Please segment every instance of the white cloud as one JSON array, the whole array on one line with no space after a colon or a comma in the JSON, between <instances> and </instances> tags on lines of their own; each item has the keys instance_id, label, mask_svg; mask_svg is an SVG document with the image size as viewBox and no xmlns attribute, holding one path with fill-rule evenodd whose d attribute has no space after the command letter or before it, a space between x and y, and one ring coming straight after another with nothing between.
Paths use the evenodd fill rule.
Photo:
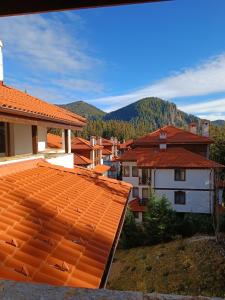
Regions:
<instances>
[{"instance_id":1,"label":"white cloud","mask_svg":"<svg viewBox=\"0 0 225 300\"><path fill-rule=\"evenodd\" d=\"M60 86L62 86L68 89L78 91L85 92L89 92L98 93L103 92L104 89L103 84L96 82L88 80L80 79L68 79L66 80L58 80L54 81L54 83Z\"/></svg>"},{"instance_id":2,"label":"white cloud","mask_svg":"<svg viewBox=\"0 0 225 300\"><path fill-rule=\"evenodd\" d=\"M197 96L213 94L214 93L225 92L225 53L220 55L212 58L200 64L196 67L187 69L178 73L165 78L153 84L146 87L127 94L115 96L106 97L90 100L99 104L104 103L105 106L107 106L106 110L110 111L131 103L145 97L152 96L159 97L170 100L171 99L192 96Z\"/></svg>"},{"instance_id":3,"label":"white cloud","mask_svg":"<svg viewBox=\"0 0 225 300\"><path fill-rule=\"evenodd\" d=\"M178 105L178 108L188 113L193 114L197 114L200 118L212 120L223 119L225 119L225 98L221 98L221 99L212 100L205 102L195 104L185 105Z\"/></svg>"},{"instance_id":4,"label":"white cloud","mask_svg":"<svg viewBox=\"0 0 225 300\"><path fill-rule=\"evenodd\" d=\"M66 27L62 19L53 15L55 17L46 17L42 15L27 15L29 16L24 16L5 18L1 18L0 23L0 37L3 41L5 48L4 50L7 55L15 60L15 62L21 61L26 64L31 68L48 70L63 73L70 71L84 70L89 69L98 62L98 61L85 53L80 46L80 42L78 38L72 36L67 32ZM74 17L74 26L80 21L74 15ZM64 18L66 18L66 14L64 13ZM68 18L72 18L70 14Z\"/></svg>"}]
</instances>

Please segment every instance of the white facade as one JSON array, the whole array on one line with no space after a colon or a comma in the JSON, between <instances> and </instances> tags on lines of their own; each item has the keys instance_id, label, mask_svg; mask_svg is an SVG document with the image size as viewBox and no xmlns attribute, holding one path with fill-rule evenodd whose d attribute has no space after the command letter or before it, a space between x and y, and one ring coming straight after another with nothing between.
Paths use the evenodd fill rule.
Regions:
<instances>
[{"instance_id":1,"label":"white facade","mask_svg":"<svg viewBox=\"0 0 225 300\"><path fill-rule=\"evenodd\" d=\"M54 165L62 166L66 168L74 168L74 157L73 153L68 153L70 154L65 153L65 154L62 153L54 157L46 158L46 161Z\"/></svg>"},{"instance_id":2,"label":"white facade","mask_svg":"<svg viewBox=\"0 0 225 300\"><path fill-rule=\"evenodd\" d=\"M31 154L32 152L32 132L31 127L30 125L16 124L10 124L10 129L12 133L13 130L13 136L12 134L13 140L11 145L15 148L14 149L13 153L16 155L25 154Z\"/></svg>"},{"instance_id":3,"label":"white facade","mask_svg":"<svg viewBox=\"0 0 225 300\"><path fill-rule=\"evenodd\" d=\"M138 169L138 173L139 177L133 177L132 174L132 166L135 167L137 162L123 162L122 165L124 167L126 166L129 170L129 177L124 177L124 174L121 180L132 184L134 188L138 188L138 197L141 199L146 198L147 189L154 190L156 194L160 196L165 195L171 203L173 208L178 212L201 213L211 213L212 211L213 200L214 190L213 179L214 175L212 169L185 169L185 181L176 181L174 175L175 169L152 169L147 172L150 181L146 184L139 184L139 178L141 175L141 169ZM175 192L185 192L185 204L175 204ZM135 198L131 192L129 200L131 200Z\"/></svg>"},{"instance_id":4,"label":"white facade","mask_svg":"<svg viewBox=\"0 0 225 300\"><path fill-rule=\"evenodd\" d=\"M44 151L46 149L47 141L47 128L45 127L40 127L39 125L38 130L38 151Z\"/></svg>"}]
</instances>

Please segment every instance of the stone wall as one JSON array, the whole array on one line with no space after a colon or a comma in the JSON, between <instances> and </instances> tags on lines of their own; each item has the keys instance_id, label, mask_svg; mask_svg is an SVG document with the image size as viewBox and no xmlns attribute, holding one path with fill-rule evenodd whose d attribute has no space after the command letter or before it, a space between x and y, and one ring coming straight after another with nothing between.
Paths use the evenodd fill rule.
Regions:
<instances>
[{"instance_id":1,"label":"stone wall","mask_svg":"<svg viewBox=\"0 0 225 300\"><path fill-rule=\"evenodd\" d=\"M198 297L186 296L159 294L154 293L150 294L146 294L138 292L130 292L116 291L100 289L87 289L77 288L59 287L41 284L35 284L16 282L12 281L2 280L0 283L0 299L9 300L75 300L138 300L195 300L193 299L202 300L217 300L223 298L216 298Z\"/></svg>"}]
</instances>

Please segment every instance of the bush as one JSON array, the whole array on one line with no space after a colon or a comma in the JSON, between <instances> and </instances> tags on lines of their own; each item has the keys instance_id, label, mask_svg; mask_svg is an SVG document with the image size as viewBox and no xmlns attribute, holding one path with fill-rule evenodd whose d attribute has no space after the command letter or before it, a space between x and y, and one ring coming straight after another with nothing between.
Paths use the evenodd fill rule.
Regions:
<instances>
[{"instance_id":1,"label":"bush","mask_svg":"<svg viewBox=\"0 0 225 300\"><path fill-rule=\"evenodd\" d=\"M165 196L159 197L152 193L151 194L148 203L147 210L144 216L142 224L136 224L133 214L128 208L120 240L119 247L127 249L129 248L141 246L151 245L164 242L168 242L178 236L185 237L189 237L197 233L204 234L213 234L212 215L183 213L178 213L173 209L171 204ZM225 229L225 217L222 223L221 221L221 229Z\"/></svg>"},{"instance_id":2,"label":"bush","mask_svg":"<svg viewBox=\"0 0 225 300\"><path fill-rule=\"evenodd\" d=\"M143 225L147 236L147 244L154 244L162 242L166 242L172 239L173 236L177 234L177 229L178 225L177 222L176 213L173 209L170 203L165 196L159 197L152 193L151 193L147 208L147 212L145 213Z\"/></svg>"},{"instance_id":3,"label":"bush","mask_svg":"<svg viewBox=\"0 0 225 300\"><path fill-rule=\"evenodd\" d=\"M127 249L134 247L142 246L145 240L145 234L143 230L142 226L136 224L133 213L131 211L129 207L128 208L126 214L125 223L124 221L123 229L121 234L119 243L118 247L120 248Z\"/></svg>"}]
</instances>

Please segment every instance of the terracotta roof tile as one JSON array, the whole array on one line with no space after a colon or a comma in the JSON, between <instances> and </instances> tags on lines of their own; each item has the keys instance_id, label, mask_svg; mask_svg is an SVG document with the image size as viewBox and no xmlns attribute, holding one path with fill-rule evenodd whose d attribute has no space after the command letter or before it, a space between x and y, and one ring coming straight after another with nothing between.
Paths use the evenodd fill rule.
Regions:
<instances>
[{"instance_id":1,"label":"terracotta roof tile","mask_svg":"<svg viewBox=\"0 0 225 300\"><path fill-rule=\"evenodd\" d=\"M101 149L104 147L99 145L91 146L90 141L87 140L79 137L74 137L71 142L71 146L72 150L79 150L77 149L81 150L84 149L84 150L88 149L86 150L93 149Z\"/></svg>"},{"instance_id":2,"label":"terracotta roof tile","mask_svg":"<svg viewBox=\"0 0 225 300\"><path fill-rule=\"evenodd\" d=\"M61 149L62 147L62 137L54 134L48 133L47 136L47 146L50 148L57 148Z\"/></svg>"},{"instance_id":3,"label":"terracotta roof tile","mask_svg":"<svg viewBox=\"0 0 225 300\"><path fill-rule=\"evenodd\" d=\"M136 148L126 152L121 156L120 161L137 161L137 166L141 167L156 168L197 168L201 169L206 168L224 168L225 166L221 165L202 156L187 150L183 148L167 148L166 150L162 150L153 148Z\"/></svg>"},{"instance_id":4,"label":"terracotta roof tile","mask_svg":"<svg viewBox=\"0 0 225 300\"><path fill-rule=\"evenodd\" d=\"M134 141L135 140L131 139L129 140L128 140L123 143L118 144L118 148L121 149L126 149L130 147L131 145L131 143L132 145Z\"/></svg>"},{"instance_id":5,"label":"terracotta roof tile","mask_svg":"<svg viewBox=\"0 0 225 300\"><path fill-rule=\"evenodd\" d=\"M105 146L112 146L113 144L113 142L112 141L108 139L102 138L102 145Z\"/></svg>"},{"instance_id":6,"label":"terracotta roof tile","mask_svg":"<svg viewBox=\"0 0 225 300\"><path fill-rule=\"evenodd\" d=\"M38 282L59 285L96 288L99 286L118 227L131 186L114 180L99 176L90 171L83 172L82 168L68 169L41 162L24 170L18 168L16 173L5 172L6 175L0 178L0 238L1 242L0 253L1 264L0 273L0 278L32 282Z\"/></svg>"},{"instance_id":7,"label":"terracotta roof tile","mask_svg":"<svg viewBox=\"0 0 225 300\"><path fill-rule=\"evenodd\" d=\"M158 144L163 143L160 139L160 132L162 131L166 133L166 138L163 142L164 142L168 144L191 144L195 143L199 144L209 144L213 142L211 139L206 137L191 133L191 132L178 128L169 125L159 129L142 137L135 140L133 144L133 147L144 146L148 146L148 144Z\"/></svg>"},{"instance_id":8,"label":"terracotta roof tile","mask_svg":"<svg viewBox=\"0 0 225 300\"><path fill-rule=\"evenodd\" d=\"M104 165L98 165L92 170L96 173L99 174L103 174L109 170L110 168L110 166Z\"/></svg>"},{"instance_id":9,"label":"terracotta roof tile","mask_svg":"<svg viewBox=\"0 0 225 300\"><path fill-rule=\"evenodd\" d=\"M92 163L92 161L84 156L76 154L74 156L75 159L74 160L75 165L87 165Z\"/></svg>"},{"instance_id":10,"label":"terracotta roof tile","mask_svg":"<svg viewBox=\"0 0 225 300\"><path fill-rule=\"evenodd\" d=\"M112 155L112 151L109 150L105 148L103 148L102 153L102 155Z\"/></svg>"},{"instance_id":11,"label":"terracotta roof tile","mask_svg":"<svg viewBox=\"0 0 225 300\"><path fill-rule=\"evenodd\" d=\"M46 102L30 95L26 93L5 85L0 85L0 111L5 111L9 112L13 114L24 114L29 117L34 117L42 119L47 119L56 122L77 126L84 126L87 120L82 117L64 109L52 104Z\"/></svg>"},{"instance_id":12,"label":"terracotta roof tile","mask_svg":"<svg viewBox=\"0 0 225 300\"><path fill-rule=\"evenodd\" d=\"M140 199L136 198L134 199L129 202L129 206L131 210L131 211L136 212L145 212L146 210L146 206L142 205L140 205Z\"/></svg>"}]
</instances>

